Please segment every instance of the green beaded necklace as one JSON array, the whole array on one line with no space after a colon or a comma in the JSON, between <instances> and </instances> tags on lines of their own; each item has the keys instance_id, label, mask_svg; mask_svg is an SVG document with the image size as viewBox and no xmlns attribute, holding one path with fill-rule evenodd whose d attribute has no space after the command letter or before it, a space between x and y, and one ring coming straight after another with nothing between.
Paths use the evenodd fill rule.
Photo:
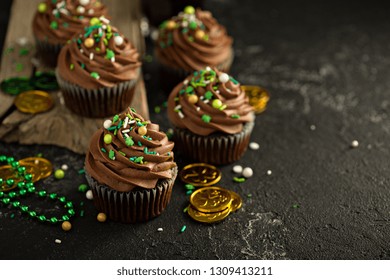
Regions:
<instances>
[{"instance_id":1,"label":"green beaded necklace","mask_svg":"<svg viewBox=\"0 0 390 280\"><path fill-rule=\"evenodd\" d=\"M12 166L13 171L17 173L17 176L23 180L15 184L15 180L11 179L4 180L3 178L0 178L0 185L1 187L4 183L8 189L15 189L17 190L8 192L0 191L0 204L6 205L10 205L14 208L19 209L23 213L28 214L31 218L36 219L42 222L46 222L54 224L67 221L76 214L72 202L67 200L65 196L59 196L55 193L47 193L45 190L37 191L32 180L32 174L28 174L25 167L21 166L13 157L8 157L4 155L0 155L0 164L5 163ZM27 206L22 204L20 201L16 200L18 197L22 197L32 193L42 198L47 197L54 201L57 200L62 203L67 210L67 213L58 218L54 216L52 217L47 217L32 210Z\"/></svg>"}]
</instances>

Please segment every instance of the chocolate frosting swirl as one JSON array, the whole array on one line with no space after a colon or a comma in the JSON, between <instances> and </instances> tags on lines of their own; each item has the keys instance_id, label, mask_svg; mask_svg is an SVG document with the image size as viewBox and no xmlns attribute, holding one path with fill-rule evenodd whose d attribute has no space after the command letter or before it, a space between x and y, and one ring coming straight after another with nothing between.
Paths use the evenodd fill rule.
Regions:
<instances>
[{"instance_id":1,"label":"chocolate frosting swirl","mask_svg":"<svg viewBox=\"0 0 390 280\"><path fill-rule=\"evenodd\" d=\"M254 117L253 108L249 104L249 100L244 91L240 88L240 84L236 80L225 73L220 72L215 68L212 69L208 67L204 70L196 71L185 80L174 88L169 97L168 102L168 116L173 125L180 128L185 128L198 135L206 136L218 132L229 134L233 134L241 132L245 123L253 121Z\"/></svg>"},{"instance_id":2,"label":"chocolate frosting swirl","mask_svg":"<svg viewBox=\"0 0 390 280\"><path fill-rule=\"evenodd\" d=\"M39 4L44 6L41 11L38 9L33 19L32 29L35 37L42 41L47 41L52 44L59 44L63 45L74 36L82 31L84 26L88 25L91 18L95 17L106 16L107 14L107 8L98 0L93 0L87 1L87 4L81 5L79 0L71 0L55 1L47 0Z\"/></svg>"},{"instance_id":3,"label":"chocolate frosting swirl","mask_svg":"<svg viewBox=\"0 0 390 280\"><path fill-rule=\"evenodd\" d=\"M65 80L71 83L76 84L89 89L95 89L103 87L114 87L119 83L137 79L139 75L141 63L139 60L139 53L131 43L121 34L119 34L117 29L109 25L107 19L103 19L95 24L85 28L85 33L73 38L71 42L63 47L58 58L58 74Z\"/></svg>"},{"instance_id":4,"label":"chocolate frosting swirl","mask_svg":"<svg viewBox=\"0 0 390 280\"><path fill-rule=\"evenodd\" d=\"M172 178L172 170L175 166L173 149L174 143L169 141L165 133L159 131L159 125L146 121L138 114L134 110L130 109L125 113L115 116L112 121L105 121L105 128L99 129L91 138L89 150L86 157L85 168L89 175L102 184L121 192L126 192L138 187L147 189L151 189L155 187L159 179L168 179ZM142 131L146 128L146 134L142 136ZM112 139L109 142L107 138Z\"/></svg>"},{"instance_id":5,"label":"chocolate frosting swirl","mask_svg":"<svg viewBox=\"0 0 390 280\"><path fill-rule=\"evenodd\" d=\"M162 63L173 68L183 69L187 71L199 70L207 66L218 66L231 58L232 54L232 38L228 36L225 28L217 22L210 12L197 9L194 14L188 13L181 13L177 16L169 20L162 23L159 30L159 36L157 40L156 53Z\"/></svg>"}]
</instances>

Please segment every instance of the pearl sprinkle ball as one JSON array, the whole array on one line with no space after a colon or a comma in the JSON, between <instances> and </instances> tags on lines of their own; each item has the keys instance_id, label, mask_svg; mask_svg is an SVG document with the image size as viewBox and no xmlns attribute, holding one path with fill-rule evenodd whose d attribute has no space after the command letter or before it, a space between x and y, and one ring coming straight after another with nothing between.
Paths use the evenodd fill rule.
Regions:
<instances>
[{"instance_id":1,"label":"pearl sprinkle ball","mask_svg":"<svg viewBox=\"0 0 390 280\"><path fill-rule=\"evenodd\" d=\"M92 190L88 190L86 193L86 197L88 200L92 200L93 199L93 195Z\"/></svg>"},{"instance_id":2,"label":"pearl sprinkle ball","mask_svg":"<svg viewBox=\"0 0 390 280\"><path fill-rule=\"evenodd\" d=\"M103 127L106 129L108 129L110 126L111 128L112 122L111 120L105 120L103 124Z\"/></svg>"},{"instance_id":3,"label":"pearl sprinkle ball","mask_svg":"<svg viewBox=\"0 0 390 280\"><path fill-rule=\"evenodd\" d=\"M79 3L84 6L88 5L90 2L90 0L79 0Z\"/></svg>"},{"instance_id":4,"label":"pearl sprinkle ball","mask_svg":"<svg viewBox=\"0 0 390 280\"><path fill-rule=\"evenodd\" d=\"M225 83L229 81L229 75L225 73L221 73L218 78L221 83Z\"/></svg>"},{"instance_id":5,"label":"pearl sprinkle ball","mask_svg":"<svg viewBox=\"0 0 390 280\"><path fill-rule=\"evenodd\" d=\"M242 173L243 177L248 178L252 177L253 176L253 172L252 168L248 167L244 168Z\"/></svg>"},{"instance_id":6,"label":"pearl sprinkle ball","mask_svg":"<svg viewBox=\"0 0 390 280\"><path fill-rule=\"evenodd\" d=\"M353 140L351 143L351 147L353 148L357 148L359 146L359 142L357 140Z\"/></svg>"},{"instance_id":7,"label":"pearl sprinkle ball","mask_svg":"<svg viewBox=\"0 0 390 280\"><path fill-rule=\"evenodd\" d=\"M123 37L119 36L115 36L114 39L115 45L120 46L122 45L124 41Z\"/></svg>"},{"instance_id":8,"label":"pearl sprinkle ball","mask_svg":"<svg viewBox=\"0 0 390 280\"><path fill-rule=\"evenodd\" d=\"M243 171L243 167L240 165L235 165L233 168L233 172L237 174L241 174Z\"/></svg>"}]
</instances>

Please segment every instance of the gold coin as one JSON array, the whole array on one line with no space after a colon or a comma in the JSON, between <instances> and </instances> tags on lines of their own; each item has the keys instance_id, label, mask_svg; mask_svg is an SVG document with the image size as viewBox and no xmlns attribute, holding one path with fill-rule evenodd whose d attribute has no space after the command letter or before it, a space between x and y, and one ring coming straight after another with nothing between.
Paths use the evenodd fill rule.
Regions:
<instances>
[{"instance_id":1,"label":"gold coin","mask_svg":"<svg viewBox=\"0 0 390 280\"><path fill-rule=\"evenodd\" d=\"M190 199L190 204L199 211L206 213L220 212L225 210L230 207L232 202L232 198L231 194L228 190L218 187L204 187L197 190L191 194Z\"/></svg>"},{"instance_id":2,"label":"gold coin","mask_svg":"<svg viewBox=\"0 0 390 280\"><path fill-rule=\"evenodd\" d=\"M16 97L14 103L17 108L20 112L34 114L44 112L49 110L53 107L54 103L52 98L47 92L35 90L27 91L20 94Z\"/></svg>"},{"instance_id":3,"label":"gold coin","mask_svg":"<svg viewBox=\"0 0 390 280\"><path fill-rule=\"evenodd\" d=\"M220 221L226 218L230 213L230 208L228 208L222 211L218 212L210 213L206 213L199 211L192 206L190 204L188 208L188 213L190 217L197 221L205 223L212 223Z\"/></svg>"},{"instance_id":4,"label":"gold coin","mask_svg":"<svg viewBox=\"0 0 390 280\"><path fill-rule=\"evenodd\" d=\"M252 107L253 107L256 114L262 113L266 109L268 101L269 101L270 97L269 92L263 88L262 88L258 86L246 85L242 85L241 87L243 91L245 91L246 94L249 98L249 102Z\"/></svg>"},{"instance_id":5,"label":"gold coin","mask_svg":"<svg viewBox=\"0 0 390 280\"><path fill-rule=\"evenodd\" d=\"M11 165L0 166L0 178L2 178L4 182L3 185L0 186L0 190L4 192L7 191L14 189L17 185L17 183L24 180L24 178L18 176L18 173L11 166ZM28 163L22 163L24 164L20 164L20 166L24 166L26 169L26 173L31 174L32 176L32 182L37 182L40 178L40 172L38 168L34 164ZM15 183L14 182L14 186L8 187L5 182L8 179L13 179Z\"/></svg>"},{"instance_id":6,"label":"gold coin","mask_svg":"<svg viewBox=\"0 0 390 280\"><path fill-rule=\"evenodd\" d=\"M52 173L53 168L51 162L48 160L44 158L36 157L28 157L30 158L25 158L20 160L19 162L22 166L26 163L35 165L39 170L40 172L40 179L43 179L49 177Z\"/></svg>"},{"instance_id":7,"label":"gold coin","mask_svg":"<svg viewBox=\"0 0 390 280\"><path fill-rule=\"evenodd\" d=\"M190 164L184 167L180 173L181 180L187 184L191 184L195 186L210 186L215 184L220 181L221 177L221 171L214 166L208 164L202 163L193 163L195 164Z\"/></svg>"},{"instance_id":8,"label":"gold coin","mask_svg":"<svg viewBox=\"0 0 390 280\"><path fill-rule=\"evenodd\" d=\"M232 199L230 208L231 212L234 212L241 208L242 204L242 200L240 196L240 195L233 191L230 191L230 192Z\"/></svg>"}]
</instances>

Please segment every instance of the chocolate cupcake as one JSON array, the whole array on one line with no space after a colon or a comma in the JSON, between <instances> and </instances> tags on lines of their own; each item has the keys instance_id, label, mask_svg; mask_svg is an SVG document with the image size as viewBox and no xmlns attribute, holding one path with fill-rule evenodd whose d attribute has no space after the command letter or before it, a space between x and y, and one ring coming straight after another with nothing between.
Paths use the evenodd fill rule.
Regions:
<instances>
[{"instance_id":1,"label":"chocolate cupcake","mask_svg":"<svg viewBox=\"0 0 390 280\"><path fill-rule=\"evenodd\" d=\"M210 12L199 9L195 9L191 6L187 6L184 11L177 16L162 23L159 28L159 36L156 42L156 56L161 66L161 74L164 87L170 90L194 71L202 69L208 66L215 67L221 71L228 72L233 60L232 38L228 36L225 28L217 22Z\"/></svg>"},{"instance_id":2,"label":"chocolate cupcake","mask_svg":"<svg viewBox=\"0 0 390 280\"><path fill-rule=\"evenodd\" d=\"M95 18L90 26L85 28L85 33L77 36L72 39L70 43L63 47L58 58L58 65L56 71L57 80L64 96L65 104L70 110L80 115L88 117L103 117L112 116L116 113L125 110L131 103L134 93L134 89L137 81L140 75L140 68L139 53L129 41L114 27L110 25L108 20L104 18L99 19Z\"/></svg>"},{"instance_id":3,"label":"chocolate cupcake","mask_svg":"<svg viewBox=\"0 0 390 280\"><path fill-rule=\"evenodd\" d=\"M144 119L132 109L128 109L127 112L117 115L111 120L105 120L103 128L99 129L91 138L89 150L86 156L85 166L86 176L93 193L94 203L99 212L104 212L111 220L127 223L144 222L161 214L166 207L170 200L172 189L177 173L177 167L174 161L174 155L173 151L174 143L169 141L165 133L159 131L159 126Z\"/></svg>"},{"instance_id":4,"label":"chocolate cupcake","mask_svg":"<svg viewBox=\"0 0 390 280\"><path fill-rule=\"evenodd\" d=\"M247 148L254 123L255 116L252 108L249 104L248 98L238 82L227 74L219 71L215 68L208 67L204 70L196 71L175 87L171 93L168 100L168 116L174 127L175 142L179 150L186 156L198 161L213 164L227 164L236 161L243 155Z\"/></svg>"},{"instance_id":5,"label":"chocolate cupcake","mask_svg":"<svg viewBox=\"0 0 390 280\"><path fill-rule=\"evenodd\" d=\"M103 16L107 16L107 8L98 0L66 0L60 1L54 0L47 0L40 3L33 19L32 28L36 43L37 50L37 54L40 59L46 66L55 67L57 62L57 57L62 47L74 36L83 31L84 26L88 25L91 18Z\"/></svg>"}]
</instances>

